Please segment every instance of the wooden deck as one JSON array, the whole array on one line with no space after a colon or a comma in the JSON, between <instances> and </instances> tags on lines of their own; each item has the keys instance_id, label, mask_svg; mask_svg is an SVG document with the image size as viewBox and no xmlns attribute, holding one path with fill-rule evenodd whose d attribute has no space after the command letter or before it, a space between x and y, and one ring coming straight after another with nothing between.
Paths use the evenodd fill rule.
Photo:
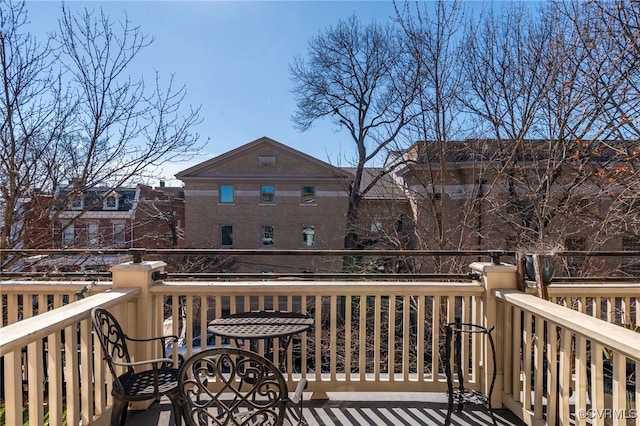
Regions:
<instances>
[{"instance_id":1,"label":"wooden deck","mask_svg":"<svg viewBox=\"0 0 640 426\"><path fill-rule=\"evenodd\" d=\"M311 401L305 394L304 409L304 416L309 426L348 426L379 425L400 426L413 425L417 426L432 425L440 426L444 424L447 411L446 399L444 395L422 394L409 393L411 394L372 394L368 395L358 394L331 394L329 400ZM171 405L168 399L164 399L144 411L131 411L127 418L127 425L146 426L169 426L175 424L171 412ZM472 425L492 425L491 419L486 409L481 406L466 405L462 414L453 414L451 424L455 426ZM508 410L493 410L499 426L524 426L524 423Z\"/></svg>"}]
</instances>

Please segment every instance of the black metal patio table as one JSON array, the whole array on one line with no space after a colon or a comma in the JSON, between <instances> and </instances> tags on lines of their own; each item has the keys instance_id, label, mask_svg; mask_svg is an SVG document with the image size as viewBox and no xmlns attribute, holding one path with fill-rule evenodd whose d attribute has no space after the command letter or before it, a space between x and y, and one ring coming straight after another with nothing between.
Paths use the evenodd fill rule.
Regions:
<instances>
[{"instance_id":1,"label":"black metal patio table","mask_svg":"<svg viewBox=\"0 0 640 426\"><path fill-rule=\"evenodd\" d=\"M265 310L261 311L253 311L237 313L215 319L209 322L208 331L214 334L234 339L238 345L241 340L270 339L275 339L286 338L285 343L281 350L284 354L289 346L294 335L310 330L314 325L314 319L308 315L296 312L271 310ZM280 363L285 359L285 357L282 357Z\"/></svg>"}]
</instances>

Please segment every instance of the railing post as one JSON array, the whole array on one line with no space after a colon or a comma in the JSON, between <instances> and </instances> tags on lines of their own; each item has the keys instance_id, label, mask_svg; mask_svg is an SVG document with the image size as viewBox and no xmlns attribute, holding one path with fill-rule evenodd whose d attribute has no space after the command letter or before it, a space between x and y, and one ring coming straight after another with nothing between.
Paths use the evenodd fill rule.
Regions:
<instances>
[{"instance_id":1,"label":"railing post","mask_svg":"<svg viewBox=\"0 0 640 426\"><path fill-rule=\"evenodd\" d=\"M515 265L475 262L470 265L471 271L479 274L485 290L482 302L482 309L483 327L489 328L495 325L494 338L496 349L496 379L491 402L492 407L502 407L502 402L504 373L504 364L505 356L512 356L511 354L505 355L507 350L504 343L509 340L505 335L504 312L503 314L504 304L498 303L493 293L494 289L517 289L517 269ZM482 351L483 368L481 372L481 389L486 396L489 390L494 366L490 348L487 342L483 342Z\"/></svg>"},{"instance_id":2,"label":"railing post","mask_svg":"<svg viewBox=\"0 0 640 426\"><path fill-rule=\"evenodd\" d=\"M157 325L163 322L158 320L158 316L162 316L162 312L157 312L157 305L150 291L151 286L157 282L162 277L166 263L161 261L146 261L142 262L128 262L113 266L110 270L112 274L113 288L140 288L140 294L136 299L128 304L127 317L119 319L125 332L131 337L138 338L148 338L161 335L163 330ZM150 345L136 345L131 349L131 355L134 361L157 358L160 353L154 353ZM150 402L137 402L130 405L134 409L146 409L152 401Z\"/></svg>"}]
</instances>

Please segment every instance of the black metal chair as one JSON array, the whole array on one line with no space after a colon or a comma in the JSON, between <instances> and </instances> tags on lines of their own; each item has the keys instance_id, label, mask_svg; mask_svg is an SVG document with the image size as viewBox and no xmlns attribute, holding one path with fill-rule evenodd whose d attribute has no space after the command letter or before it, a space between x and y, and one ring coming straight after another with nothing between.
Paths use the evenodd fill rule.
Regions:
<instances>
[{"instance_id":1,"label":"black metal chair","mask_svg":"<svg viewBox=\"0 0 640 426\"><path fill-rule=\"evenodd\" d=\"M192 426L217 425L283 425L290 407L294 404L299 411L295 416L300 425L304 422L302 415L302 394L307 382L303 378L298 384L293 396L289 399L286 381L282 374L274 364L257 353L242 349L221 347L202 351L189 358L182 366L179 373L179 390L183 406L182 411L187 424Z\"/></svg>"},{"instance_id":2,"label":"black metal chair","mask_svg":"<svg viewBox=\"0 0 640 426\"><path fill-rule=\"evenodd\" d=\"M91 312L93 327L103 349L104 357L114 378L112 393L114 400L111 417L111 426L125 424L129 402L151 400L156 400L165 395L171 400L176 424L181 424L181 419L178 386L178 369L174 367L173 360L166 356L166 344L177 340L177 336L163 336L146 339L137 339L128 337L112 314L103 308L94 308ZM143 360L132 362L126 342L155 342L162 346L162 359ZM142 371L135 371L137 367L150 364L153 368Z\"/></svg>"},{"instance_id":3,"label":"black metal chair","mask_svg":"<svg viewBox=\"0 0 640 426\"><path fill-rule=\"evenodd\" d=\"M454 410L454 402L457 402L457 413L462 412L464 403L480 404L486 405L492 421L493 425L498 426L491 405L491 399L496 379L496 372L495 368L496 360L496 355L494 342L491 334L495 327L486 328L475 324L458 321L444 324L446 332L444 364L448 390L448 398L447 415L445 421L445 426L451 425L451 415ZM492 358L493 364L492 376L487 395L475 390L465 388L465 378L468 372L464 371L462 360L462 347L464 336L472 334L480 334L487 337ZM453 355L456 368L458 383L458 387L454 387L454 375L451 363L452 347L453 343Z\"/></svg>"}]
</instances>

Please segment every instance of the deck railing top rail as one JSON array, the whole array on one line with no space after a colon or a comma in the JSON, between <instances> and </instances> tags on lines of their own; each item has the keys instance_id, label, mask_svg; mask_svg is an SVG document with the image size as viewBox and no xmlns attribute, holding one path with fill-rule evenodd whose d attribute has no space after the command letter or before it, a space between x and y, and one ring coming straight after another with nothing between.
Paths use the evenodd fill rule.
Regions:
<instances>
[{"instance_id":1,"label":"deck railing top rail","mask_svg":"<svg viewBox=\"0 0 640 426\"><path fill-rule=\"evenodd\" d=\"M98 306L109 307L121 302L124 296L132 298L141 291L138 287L131 289L124 289L108 290L97 294L90 298L83 299L63 306L57 309L46 312L0 328L0 356L19 349L32 342L45 337L56 330L61 330L68 326L75 324L85 317L91 309Z\"/></svg>"},{"instance_id":2,"label":"deck railing top rail","mask_svg":"<svg viewBox=\"0 0 640 426\"><path fill-rule=\"evenodd\" d=\"M629 358L640 361L640 354L637 350L640 346L640 334L619 326L581 313L534 296L523 293L517 290L494 290L496 297L527 312L563 326L580 335L623 354Z\"/></svg>"},{"instance_id":3,"label":"deck railing top rail","mask_svg":"<svg viewBox=\"0 0 640 426\"><path fill-rule=\"evenodd\" d=\"M262 294L279 295L332 294L366 294L370 296L391 294L398 295L413 295L417 294L442 295L480 295L484 293L484 287L478 283L415 282L385 282L383 286L368 282L339 281L331 282L303 282L293 280L289 281L247 281L225 282L199 282L195 283L181 282L165 282L160 286L152 286L149 291L154 294L173 294L198 295L213 292L225 295L245 295L259 292Z\"/></svg>"}]
</instances>

